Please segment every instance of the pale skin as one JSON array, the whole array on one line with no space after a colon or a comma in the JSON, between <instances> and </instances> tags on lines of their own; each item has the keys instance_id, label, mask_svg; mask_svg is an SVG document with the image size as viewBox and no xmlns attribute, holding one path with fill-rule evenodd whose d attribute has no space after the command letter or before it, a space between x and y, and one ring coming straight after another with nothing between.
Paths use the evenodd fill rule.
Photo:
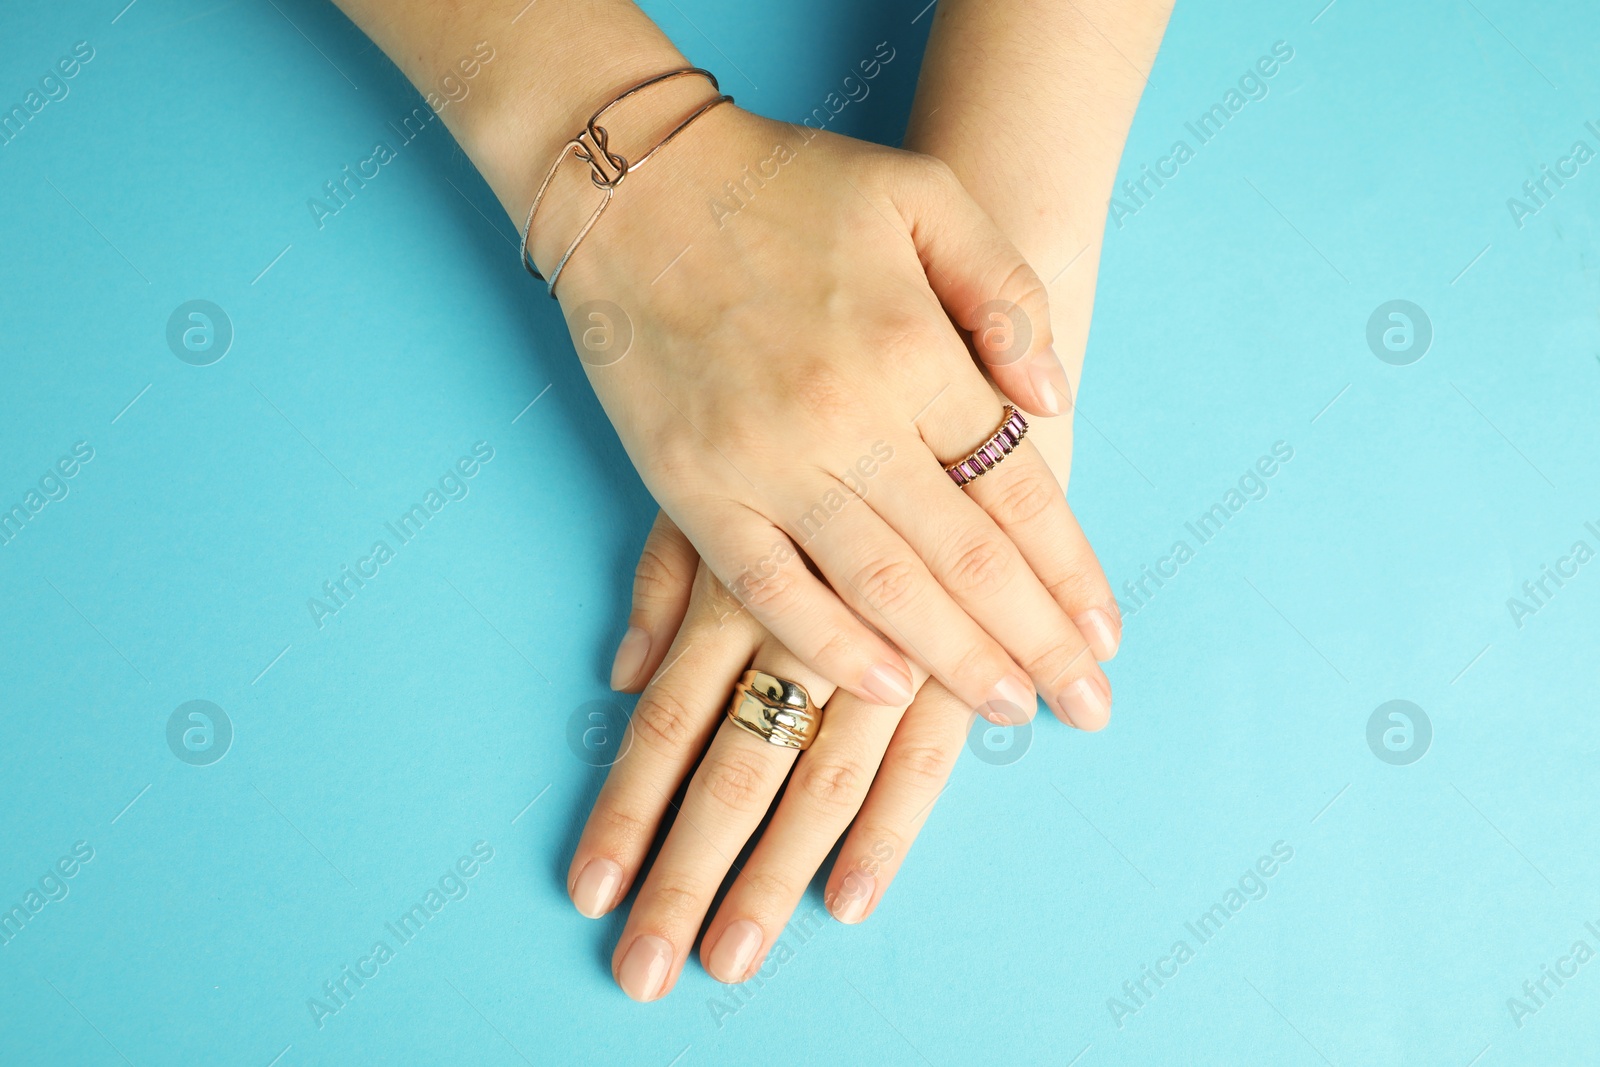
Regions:
<instances>
[{"instance_id":1,"label":"pale skin","mask_svg":"<svg viewBox=\"0 0 1600 1067\"><path fill-rule=\"evenodd\" d=\"M1105 724L1112 692L1098 661L1113 655L1121 632L1110 590L1062 492L1070 454L1070 419L1035 418L1029 439L997 469L962 492L939 469L993 432L1004 396L1035 417L1070 412L1086 334L1106 201L1123 139L1167 17L1163 0L1022 0L1009 4L946 0L938 9L908 144L918 155L800 131L724 104L628 182L563 274L559 296L568 311L599 299L622 305L637 336L629 357L609 367L585 366L599 398L665 515L645 555L615 685L645 690L625 757L613 768L574 857L568 888L584 915L608 913L636 882L674 791L700 760L661 852L645 878L612 961L619 986L636 1000L658 999L676 982L718 888L792 767L795 773L773 820L706 930L701 960L716 978L739 982L755 971L834 842L849 830L826 895L835 917L860 922L880 900L958 755L974 710L1002 723L1031 717L1037 695L1063 720L1090 731ZM424 93L482 40L496 48L495 64L444 118L518 225L550 160L599 103L648 76L688 64L636 8L621 0L339 1ZM719 722L733 681L749 665L802 683L826 710L818 742L800 757ZM702 207L743 166L768 157L779 143L793 149L793 172L720 226ZM530 249L547 273L592 205L578 182L556 188ZM882 441L895 458L818 533L796 521L851 475L860 457ZM655 130L705 97L678 85L649 99L630 121ZM1017 308L1031 326L1027 350L1013 352L983 327L993 301Z\"/></svg>"},{"instance_id":2,"label":"pale skin","mask_svg":"<svg viewBox=\"0 0 1600 1067\"><path fill-rule=\"evenodd\" d=\"M1060 544L1079 535L1060 492L1022 523L996 479L961 492L938 469L980 443L1000 422L1001 406L963 337L993 300L1015 305L1032 324L1026 352L984 352L988 330L973 335L1003 391L1031 414L1056 414L1070 399L1070 386L1052 344L1044 283L943 164L930 157L802 130L725 104L629 180L564 271L558 295L570 317L599 300L620 308L635 336L629 357L604 367L585 362L589 379L646 485L714 573L816 675L875 705L904 705L913 696L912 664L996 722L1027 718L1040 696L1061 714L1070 703L1109 704L1110 688L1070 608L1050 592L1073 576ZM519 226L550 161L598 104L650 75L688 65L669 41L627 0L397 0L344 0L343 6L419 87L430 87L483 40L497 53L468 98L443 113L455 134ZM596 199L579 164L557 183L529 246L536 263L551 271ZM640 97L613 132L638 147L709 94L707 85L686 79ZM742 169L769 157L779 144L796 153L783 181L749 203L728 226L705 208ZM871 507L842 509L819 537L803 528L818 502L848 491L858 461L881 442L899 458L874 480ZM1053 479L1036 449L1026 442L1006 463L1041 484Z\"/></svg>"},{"instance_id":3,"label":"pale skin","mask_svg":"<svg viewBox=\"0 0 1600 1067\"><path fill-rule=\"evenodd\" d=\"M702 965L721 982L743 982L759 969L839 835L846 835L823 895L834 918L856 924L870 915L894 878L965 745L973 715L937 681L927 681L906 711L871 707L842 692L828 702L818 741L798 759L720 721L727 692L746 666L803 677L804 667L758 627L699 562L692 546L662 514L648 539L635 584L634 607L612 679L615 687L635 692L651 681L635 712L637 748L614 767L573 858L568 887L580 912L599 916L620 902L637 876L672 795L703 749L705 753L619 938L613 967L631 997L650 1000L668 991L683 961L678 956L656 986L634 985L627 958L641 937L690 946L729 867L792 770L776 812L700 939ZM1170 12L1170 4L1043 0L1004 6L976 0L945 0L937 10L906 145L941 157L1047 280L1057 346L1076 394L1092 310L1105 213L1124 139ZM1085 612L1109 609L1102 624L1084 626L1098 659L1110 659L1120 640L1120 618L1086 542L1071 546L1081 586L1063 594ZM1033 421L1030 436L1063 488L1071 463L1071 415ZM1107 718L1090 714L1069 721L1082 729L1099 730ZM996 166L996 160L1032 160L1031 166Z\"/></svg>"}]
</instances>

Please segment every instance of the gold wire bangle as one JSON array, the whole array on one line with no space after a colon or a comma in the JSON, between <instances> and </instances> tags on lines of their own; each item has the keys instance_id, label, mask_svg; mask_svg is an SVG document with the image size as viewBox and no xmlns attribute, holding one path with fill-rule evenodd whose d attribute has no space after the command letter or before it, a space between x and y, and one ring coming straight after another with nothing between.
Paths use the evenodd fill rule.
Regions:
<instances>
[{"instance_id":1,"label":"gold wire bangle","mask_svg":"<svg viewBox=\"0 0 1600 1067\"><path fill-rule=\"evenodd\" d=\"M580 132L564 145L549 169L531 205L521 232L520 252L524 267L536 278L545 280L530 256L529 243L534 218L552 181L561 165L571 155L589 164L592 184L604 191L604 196L562 255L547 282L549 295L554 298L557 281L578 246L593 228L611 201L617 188L626 177L638 169L700 117L720 104L733 102L733 96L722 93L714 75L704 69L690 67L659 74L626 89L596 110ZM704 77L719 95L699 106L642 155L632 162L610 149L608 129L598 124L607 111L640 91L667 81L689 76Z\"/></svg>"}]
</instances>

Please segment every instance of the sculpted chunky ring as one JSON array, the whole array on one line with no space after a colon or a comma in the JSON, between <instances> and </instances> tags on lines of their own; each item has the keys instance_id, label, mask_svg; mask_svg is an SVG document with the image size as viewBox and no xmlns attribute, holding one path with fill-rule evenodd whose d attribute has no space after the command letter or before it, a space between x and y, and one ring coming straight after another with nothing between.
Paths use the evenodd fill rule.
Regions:
<instances>
[{"instance_id":1,"label":"sculpted chunky ring","mask_svg":"<svg viewBox=\"0 0 1600 1067\"><path fill-rule=\"evenodd\" d=\"M745 672L736 686L726 714L732 722L771 744L792 749L804 750L812 744L820 724L820 710L813 707L807 691L797 683L755 670Z\"/></svg>"},{"instance_id":2,"label":"sculpted chunky ring","mask_svg":"<svg viewBox=\"0 0 1600 1067\"><path fill-rule=\"evenodd\" d=\"M966 485L991 470L1016 448L1027 432L1028 425L1022 414L1014 406L1007 404L1005 408L1003 418L996 432L977 449L960 461L945 467L946 472L958 487Z\"/></svg>"}]
</instances>

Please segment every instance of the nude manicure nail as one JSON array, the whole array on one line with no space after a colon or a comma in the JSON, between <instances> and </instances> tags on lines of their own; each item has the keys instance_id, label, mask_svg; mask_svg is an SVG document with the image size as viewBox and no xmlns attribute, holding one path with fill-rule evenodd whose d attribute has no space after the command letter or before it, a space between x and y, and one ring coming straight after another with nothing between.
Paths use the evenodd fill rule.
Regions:
<instances>
[{"instance_id":1,"label":"nude manicure nail","mask_svg":"<svg viewBox=\"0 0 1600 1067\"><path fill-rule=\"evenodd\" d=\"M1055 353L1053 347L1047 347L1031 358L1028 368L1028 376L1041 407L1047 415L1053 416L1061 414L1062 410L1071 404L1071 389L1063 367Z\"/></svg>"},{"instance_id":2,"label":"nude manicure nail","mask_svg":"<svg viewBox=\"0 0 1600 1067\"><path fill-rule=\"evenodd\" d=\"M1103 662L1113 659L1116 654L1120 640L1120 629L1108 612L1098 608L1091 608L1077 617L1074 621L1079 630L1088 642L1092 652L1096 659Z\"/></svg>"},{"instance_id":3,"label":"nude manicure nail","mask_svg":"<svg viewBox=\"0 0 1600 1067\"><path fill-rule=\"evenodd\" d=\"M1021 679L1011 676L1002 679L993 686L985 703L976 710L985 718L1000 725L1017 725L1031 720L1036 706L1036 697L1030 685Z\"/></svg>"},{"instance_id":4,"label":"nude manicure nail","mask_svg":"<svg viewBox=\"0 0 1600 1067\"><path fill-rule=\"evenodd\" d=\"M762 927L750 920L739 920L730 924L722 934L708 956L708 970L718 981L728 984L736 984L743 981L764 939Z\"/></svg>"},{"instance_id":5,"label":"nude manicure nail","mask_svg":"<svg viewBox=\"0 0 1600 1067\"><path fill-rule=\"evenodd\" d=\"M830 910L837 921L852 925L863 921L876 889L875 877L860 869L850 872L843 881Z\"/></svg>"},{"instance_id":6,"label":"nude manicure nail","mask_svg":"<svg viewBox=\"0 0 1600 1067\"><path fill-rule=\"evenodd\" d=\"M878 664L869 669L864 676L861 683L861 689L869 695L874 703L887 706L909 705L914 695L910 687L910 680L903 671L888 664Z\"/></svg>"},{"instance_id":7,"label":"nude manicure nail","mask_svg":"<svg viewBox=\"0 0 1600 1067\"><path fill-rule=\"evenodd\" d=\"M617 970L617 979L624 992L632 999L639 1002L648 1002L659 996L668 974L672 960L672 947L663 939L653 935L640 935L627 952Z\"/></svg>"},{"instance_id":8,"label":"nude manicure nail","mask_svg":"<svg viewBox=\"0 0 1600 1067\"><path fill-rule=\"evenodd\" d=\"M622 881L622 871L619 865L611 860L603 858L590 859L581 871L573 886L571 897L576 909L584 916L592 919L601 917L611 909Z\"/></svg>"},{"instance_id":9,"label":"nude manicure nail","mask_svg":"<svg viewBox=\"0 0 1600 1067\"><path fill-rule=\"evenodd\" d=\"M627 630L618 647L611 670L610 685L613 690L619 690L634 680L642 667L649 651L651 643L649 633L639 627L633 626Z\"/></svg>"},{"instance_id":10,"label":"nude manicure nail","mask_svg":"<svg viewBox=\"0 0 1600 1067\"><path fill-rule=\"evenodd\" d=\"M1091 730L1101 728L1108 716L1111 702L1109 693L1098 679L1085 677L1073 681L1060 692L1055 703L1056 710L1072 725L1081 729Z\"/></svg>"}]
</instances>

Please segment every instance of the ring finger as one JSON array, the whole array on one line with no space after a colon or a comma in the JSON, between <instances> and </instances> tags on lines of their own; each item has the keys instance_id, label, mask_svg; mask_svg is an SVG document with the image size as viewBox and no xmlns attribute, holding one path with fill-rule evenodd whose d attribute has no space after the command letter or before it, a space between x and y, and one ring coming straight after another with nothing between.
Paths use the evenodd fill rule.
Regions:
<instances>
[{"instance_id":1,"label":"ring finger","mask_svg":"<svg viewBox=\"0 0 1600 1067\"><path fill-rule=\"evenodd\" d=\"M758 826L797 756L796 750L769 743L730 722L723 721L692 778L675 821L637 897L613 955L613 973L620 987L635 1001L652 1001L673 986L714 896L745 843ZM756 653L753 668L803 685L817 708L832 694L833 687L770 637Z\"/></svg>"}]
</instances>

